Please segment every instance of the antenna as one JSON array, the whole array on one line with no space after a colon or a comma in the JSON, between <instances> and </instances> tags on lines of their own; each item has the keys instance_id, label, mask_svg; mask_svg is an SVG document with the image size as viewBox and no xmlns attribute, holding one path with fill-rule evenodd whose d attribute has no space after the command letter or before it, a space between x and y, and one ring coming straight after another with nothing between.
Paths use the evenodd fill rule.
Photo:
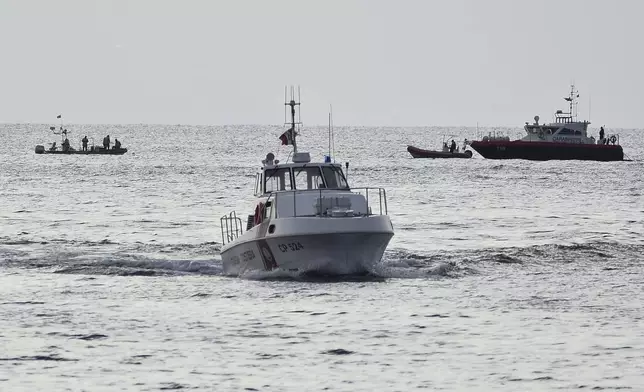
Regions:
<instances>
[{"instance_id":1,"label":"antenna","mask_svg":"<svg viewBox=\"0 0 644 392\"><path fill-rule=\"evenodd\" d=\"M290 107L291 122L285 121L285 125L289 125L291 126L286 132L287 137L293 146L293 153L297 155L297 148L296 137L298 133L296 126L301 126L300 115L296 113L296 106L300 107L299 96L299 86L298 89L298 94L296 98L295 89L292 85L290 91L291 96L289 101L287 97L285 100L285 105Z\"/></svg>"},{"instance_id":2,"label":"antenna","mask_svg":"<svg viewBox=\"0 0 644 392\"><path fill-rule=\"evenodd\" d=\"M331 115L332 107L330 104L330 109L328 117L329 124L328 133L328 149L329 157L330 159L332 155L331 152L331 147L332 141L331 143L332 135L332 128L331 123L332 119Z\"/></svg>"},{"instance_id":3,"label":"antenna","mask_svg":"<svg viewBox=\"0 0 644 392\"><path fill-rule=\"evenodd\" d=\"M332 157L334 164L335 162L335 151L334 136L333 122L332 113L332 106L330 103L329 114L329 160Z\"/></svg>"}]
</instances>

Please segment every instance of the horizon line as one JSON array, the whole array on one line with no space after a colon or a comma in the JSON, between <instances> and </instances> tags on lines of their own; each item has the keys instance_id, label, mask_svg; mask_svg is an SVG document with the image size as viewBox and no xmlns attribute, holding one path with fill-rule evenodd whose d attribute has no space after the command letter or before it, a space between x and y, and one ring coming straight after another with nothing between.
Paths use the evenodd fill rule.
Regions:
<instances>
[{"instance_id":1,"label":"horizon line","mask_svg":"<svg viewBox=\"0 0 644 392\"><path fill-rule=\"evenodd\" d=\"M250 126L275 127L283 127L288 126L285 124L254 124L250 123L242 124L208 124L186 123L146 123L142 122L138 123L86 123L82 122L76 123L71 122L67 125L95 125L130 126L135 125L158 126L187 126L210 127ZM496 127L507 128L518 128L523 129L525 124L519 125L483 125L479 124L473 125L350 125L341 125L333 124L334 128L340 127L371 128L428 128L432 127L445 128L492 128ZM51 123L41 122L10 122L0 121L1 125L38 125L51 126ZM306 129L308 127L328 127L330 124L311 124L302 128ZM643 129L638 127L633 127L618 126L614 127L607 127L613 129ZM597 125L597 127L604 126L606 129L606 125Z\"/></svg>"}]
</instances>

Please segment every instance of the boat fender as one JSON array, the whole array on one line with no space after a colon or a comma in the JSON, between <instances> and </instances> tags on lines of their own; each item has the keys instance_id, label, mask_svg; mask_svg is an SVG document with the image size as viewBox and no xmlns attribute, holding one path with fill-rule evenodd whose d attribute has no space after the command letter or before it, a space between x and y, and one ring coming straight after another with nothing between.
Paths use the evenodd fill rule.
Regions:
<instances>
[{"instance_id":1,"label":"boat fender","mask_svg":"<svg viewBox=\"0 0 644 392\"><path fill-rule=\"evenodd\" d=\"M615 134L614 136L613 134L610 138L610 142L613 144L615 144L617 139L616 138Z\"/></svg>"},{"instance_id":2,"label":"boat fender","mask_svg":"<svg viewBox=\"0 0 644 392\"><path fill-rule=\"evenodd\" d=\"M258 225L262 223L265 208L265 204L260 202L261 203L258 203L255 210L254 219L254 225Z\"/></svg>"}]
</instances>

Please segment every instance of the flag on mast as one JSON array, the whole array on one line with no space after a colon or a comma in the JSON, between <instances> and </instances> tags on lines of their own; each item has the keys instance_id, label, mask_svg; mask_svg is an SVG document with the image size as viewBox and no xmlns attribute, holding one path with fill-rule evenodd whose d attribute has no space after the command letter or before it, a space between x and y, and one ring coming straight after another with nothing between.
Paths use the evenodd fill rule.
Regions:
<instances>
[{"instance_id":1,"label":"flag on mast","mask_svg":"<svg viewBox=\"0 0 644 392\"><path fill-rule=\"evenodd\" d=\"M281 140L281 144L284 145L293 145L293 138L294 132L293 128L290 128L282 134L279 138Z\"/></svg>"}]
</instances>

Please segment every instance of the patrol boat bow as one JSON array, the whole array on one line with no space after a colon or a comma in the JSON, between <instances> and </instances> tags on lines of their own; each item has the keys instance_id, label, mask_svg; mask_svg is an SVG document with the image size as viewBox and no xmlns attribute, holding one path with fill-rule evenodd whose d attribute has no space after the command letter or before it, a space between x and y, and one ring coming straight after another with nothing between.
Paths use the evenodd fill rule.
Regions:
<instances>
[{"instance_id":1,"label":"patrol boat bow","mask_svg":"<svg viewBox=\"0 0 644 392\"><path fill-rule=\"evenodd\" d=\"M244 223L234 211L220 218L223 245L221 251L224 273L228 275L242 275L250 271L264 271L278 270L335 275L358 274L369 272L379 263L388 244L393 235L393 226L387 214L386 191L381 188L351 189L340 164L332 163L329 155L324 162L311 163L309 153L297 151L297 126L302 124L296 120L296 108L300 104L293 99L285 104L290 108L291 116L290 128L280 137L282 144L293 145L292 163L280 163L272 153L268 153L256 178L255 193L257 197L253 212Z\"/></svg>"}]
</instances>

